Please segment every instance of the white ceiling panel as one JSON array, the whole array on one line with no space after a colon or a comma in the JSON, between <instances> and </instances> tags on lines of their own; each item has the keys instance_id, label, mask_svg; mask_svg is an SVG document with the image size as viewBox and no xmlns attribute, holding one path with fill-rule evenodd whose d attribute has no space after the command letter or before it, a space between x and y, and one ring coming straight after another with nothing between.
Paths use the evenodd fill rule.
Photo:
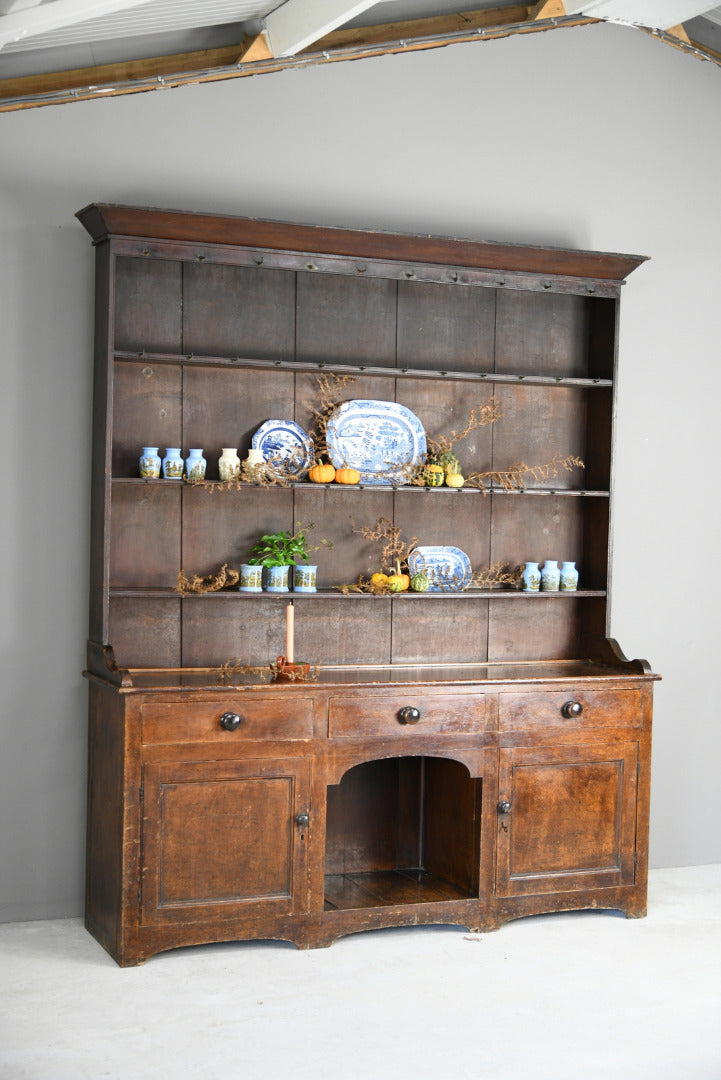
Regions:
<instances>
[{"instance_id":1,"label":"white ceiling panel","mask_svg":"<svg viewBox=\"0 0 721 1080\"><path fill-rule=\"evenodd\" d=\"M121 1L120 6L125 8L102 16L55 27L47 27L46 32L27 33L17 42L8 41L7 50L26 50L71 45L114 38L124 38L200 27L243 22L265 16L278 2L271 0L162 0L138 1L138 6L132 6L132 0ZM31 10L36 18L46 11L48 19L56 5L64 5L65 0L53 0ZM35 24L30 21L31 12L26 10L17 14L18 23L25 16L31 30ZM3 23L12 16L0 17L0 41L3 34Z\"/></svg>"},{"instance_id":2,"label":"white ceiling panel","mask_svg":"<svg viewBox=\"0 0 721 1080\"><path fill-rule=\"evenodd\" d=\"M563 5L567 14L582 14L586 16L621 23L661 29L667 29L678 25L694 17L704 14L710 7L709 0L586 0L580 3L574 3L570 0Z\"/></svg>"}]
</instances>

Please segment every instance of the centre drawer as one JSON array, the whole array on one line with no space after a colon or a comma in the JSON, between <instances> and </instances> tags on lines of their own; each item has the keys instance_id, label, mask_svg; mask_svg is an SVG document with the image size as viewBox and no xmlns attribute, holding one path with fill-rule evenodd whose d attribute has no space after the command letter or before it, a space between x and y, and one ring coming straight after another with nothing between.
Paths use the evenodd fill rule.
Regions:
<instances>
[{"instance_id":1,"label":"centre drawer","mask_svg":"<svg viewBox=\"0 0 721 1080\"><path fill-rule=\"evenodd\" d=\"M573 690L526 693L503 693L499 695L499 725L502 730L526 729L540 727L559 726L567 729L595 727L624 726L641 726L640 692L635 689L591 691L579 689Z\"/></svg>"},{"instance_id":2,"label":"centre drawer","mask_svg":"<svg viewBox=\"0 0 721 1080\"><path fill-rule=\"evenodd\" d=\"M432 697L407 693L362 696L334 697L329 700L329 737L334 738L374 736L409 736L440 733L471 733L486 730L486 698L482 695L441 695Z\"/></svg>"},{"instance_id":3,"label":"centre drawer","mask_svg":"<svg viewBox=\"0 0 721 1080\"><path fill-rule=\"evenodd\" d=\"M141 710L142 743L147 744L162 744L224 741L240 738L310 739L313 734L313 701L299 697L291 702L260 698L245 700L231 699L212 702L190 702L152 703L144 705Z\"/></svg>"}]
</instances>

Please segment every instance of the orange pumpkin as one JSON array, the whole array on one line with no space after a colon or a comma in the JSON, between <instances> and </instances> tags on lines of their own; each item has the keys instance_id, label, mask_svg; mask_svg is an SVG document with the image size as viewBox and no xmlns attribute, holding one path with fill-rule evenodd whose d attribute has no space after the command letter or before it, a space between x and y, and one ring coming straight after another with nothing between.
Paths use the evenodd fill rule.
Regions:
<instances>
[{"instance_id":1,"label":"orange pumpkin","mask_svg":"<svg viewBox=\"0 0 721 1080\"><path fill-rule=\"evenodd\" d=\"M311 482L318 483L331 483L336 477L336 471L332 464L327 464L320 461L309 470L308 477Z\"/></svg>"},{"instance_id":2,"label":"orange pumpkin","mask_svg":"<svg viewBox=\"0 0 721 1080\"><path fill-rule=\"evenodd\" d=\"M341 484L356 484L360 482L361 474L357 470L347 467L346 467L335 470L335 481Z\"/></svg>"}]
</instances>

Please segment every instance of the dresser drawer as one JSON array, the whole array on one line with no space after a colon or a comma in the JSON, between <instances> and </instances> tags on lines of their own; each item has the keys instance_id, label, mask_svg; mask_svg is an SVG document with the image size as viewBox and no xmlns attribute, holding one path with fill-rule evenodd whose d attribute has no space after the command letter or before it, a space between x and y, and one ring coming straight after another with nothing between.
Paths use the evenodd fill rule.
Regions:
<instances>
[{"instance_id":1,"label":"dresser drawer","mask_svg":"<svg viewBox=\"0 0 721 1080\"><path fill-rule=\"evenodd\" d=\"M203 702L152 703L144 705L141 710L142 741L146 744L161 744L226 741L234 738L249 739L310 739L313 734L313 701L301 699L283 702L267 698L241 700L230 697L227 701Z\"/></svg>"},{"instance_id":2,"label":"dresser drawer","mask_svg":"<svg viewBox=\"0 0 721 1080\"><path fill-rule=\"evenodd\" d=\"M555 726L571 730L590 727L629 726L641 726L640 695L638 690L629 689L614 691L554 691L530 693L499 694L499 725L502 730L526 729Z\"/></svg>"},{"instance_id":3,"label":"dresser drawer","mask_svg":"<svg viewBox=\"0 0 721 1080\"><path fill-rule=\"evenodd\" d=\"M376 736L410 736L426 734L464 732L470 733L484 730L486 726L486 701L484 695L447 695L427 697L410 692L403 694L386 694L374 696L331 698L329 702L329 737L334 738Z\"/></svg>"}]
</instances>

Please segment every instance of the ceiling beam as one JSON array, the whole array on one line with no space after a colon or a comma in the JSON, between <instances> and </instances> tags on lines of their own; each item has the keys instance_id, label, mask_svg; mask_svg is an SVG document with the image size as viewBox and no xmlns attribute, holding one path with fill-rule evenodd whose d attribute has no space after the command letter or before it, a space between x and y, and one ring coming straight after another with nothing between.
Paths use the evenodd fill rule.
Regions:
<instances>
[{"instance_id":1,"label":"ceiling beam","mask_svg":"<svg viewBox=\"0 0 721 1080\"><path fill-rule=\"evenodd\" d=\"M45 105L153 90L271 73L287 69L444 47L455 44L495 40L513 35L592 25L599 20L578 16L534 18L533 14L543 8L543 4L519 4L511 7L491 9L334 31L315 44L313 49L290 58L272 58L261 34L241 45L60 72L0 80L0 113ZM698 57L721 64L721 55L693 40L688 46L675 27L672 34L661 30L649 30L652 35Z\"/></svg>"},{"instance_id":2,"label":"ceiling beam","mask_svg":"<svg viewBox=\"0 0 721 1080\"><path fill-rule=\"evenodd\" d=\"M550 18L564 17L567 13L564 6L563 0L541 0L541 2L537 3L533 9L530 16L534 20L538 20Z\"/></svg>"},{"instance_id":3,"label":"ceiling beam","mask_svg":"<svg viewBox=\"0 0 721 1080\"><path fill-rule=\"evenodd\" d=\"M8 13L0 16L0 50L9 43L13 43L70 25L141 5L148 0L53 0L53 2L12 10Z\"/></svg>"},{"instance_id":4,"label":"ceiling beam","mask_svg":"<svg viewBox=\"0 0 721 1080\"><path fill-rule=\"evenodd\" d=\"M329 33L374 5L377 0L287 0L264 19L264 32L271 54L275 57L285 57L295 55Z\"/></svg>"},{"instance_id":5,"label":"ceiling beam","mask_svg":"<svg viewBox=\"0 0 721 1080\"><path fill-rule=\"evenodd\" d=\"M366 48L384 45L389 47L385 51L394 51L391 43L402 43L405 48L412 47L414 42L425 39L443 39L455 35L467 35L489 30L495 27L500 29L526 23L529 19L529 4L516 4L508 7L468 11L458 14L448 14L334 31L314 44L314 51L329 51L346 48Z\"/></svg>"}]
</instances>

